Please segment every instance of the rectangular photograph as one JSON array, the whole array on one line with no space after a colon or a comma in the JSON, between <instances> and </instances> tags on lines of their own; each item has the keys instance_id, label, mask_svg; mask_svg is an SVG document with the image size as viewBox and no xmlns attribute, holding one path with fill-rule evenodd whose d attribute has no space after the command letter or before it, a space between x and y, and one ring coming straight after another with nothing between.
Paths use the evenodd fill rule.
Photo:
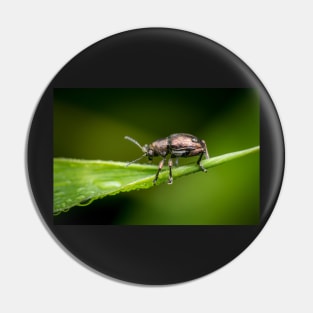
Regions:
<instances>
[{"instance_id":1,"label":"rectangular photograph","mask_svg":"<svg viewBox=\"0 0 313 313\"><path fill-rule=\"evenodd\" d=\"M55 88L54 92L53 107L53 216L55 225L258 225L260 217L260 101L258 93L254 89L156 88Z\"/></svg>"}]
</instances>

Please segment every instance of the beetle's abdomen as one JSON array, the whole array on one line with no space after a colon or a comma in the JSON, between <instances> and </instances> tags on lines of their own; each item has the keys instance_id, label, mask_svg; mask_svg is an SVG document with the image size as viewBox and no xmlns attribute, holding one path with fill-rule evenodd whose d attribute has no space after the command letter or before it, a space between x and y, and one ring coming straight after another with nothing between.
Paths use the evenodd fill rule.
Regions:
<instances>
[{"instance_id":1,"label":"beetle's abdomen","mask_svg":"<svg viewBox=\"0 0 313 313\"><path fill-rule=\"evenodd\" d=\"M172 156L181 157L185 157L194 156L199 154L204 151L201 143L198 138L192 135L188 134L174 134L168 137L169 141L169 152Z\"/></svg>"}]
</instances>

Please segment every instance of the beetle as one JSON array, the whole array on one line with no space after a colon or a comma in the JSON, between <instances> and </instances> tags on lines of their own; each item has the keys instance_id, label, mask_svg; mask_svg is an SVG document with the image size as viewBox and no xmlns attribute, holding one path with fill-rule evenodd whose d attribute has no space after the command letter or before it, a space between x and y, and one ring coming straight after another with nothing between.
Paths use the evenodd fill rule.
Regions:
<instances>
[{"instance_id":1,"label":"beetle","mask_svg":"<svg viewBox=\"0 0 313 313\"><path fill-rule=\"evenodd\" d=\"M123 137L132 142L142 149L141 150L144 154L140 157L128 163L127 166L147 156L150 161L154 157L158 156L162 157L157 172L153 181L154 185L157 182L159 174L163 166L166 159L167 155L171 155L168 161L169 171L168 185L173 183L172 169L173 163L173 158L177 159L176 160L175 164L178 165L178 158L181 157L186 157L184 158L200 155L197 161L197 163L203 172L208 172L200 163L200 162L204 154L206 159L208 159L209 155L206 144L204 140L200 139L193 135L184 133L175 133L177 134L172 134L165 138L158 139L150 144L146 144L142 146L134 139L128 136Z\"/></svg>"}]
</instances>

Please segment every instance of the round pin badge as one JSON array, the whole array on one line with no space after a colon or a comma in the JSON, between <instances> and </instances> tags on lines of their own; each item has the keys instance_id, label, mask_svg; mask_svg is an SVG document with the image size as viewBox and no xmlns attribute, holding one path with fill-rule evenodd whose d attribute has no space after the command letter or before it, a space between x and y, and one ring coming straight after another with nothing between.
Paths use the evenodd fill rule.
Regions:
<instances>
[{"instance_id":1,"label":"round pin badge","mask_svg":"<svg viewBox=\"0 0 313 313\"><path fill-rule=\"evenodd\" d=\"M206 275L224 266L245 250L261 231L272 212L280 191L284 168L284 142L280 122L272 100L261 82L246 64L229 50L213 41L195 34L179 30L154 28L147 28L121 33L102 40L82 51L64 66L47 87L34 114L29 133L27 158L29 181L34 199L45 222L59 242L74 256L91 268L107 276L132 283L156 285L184 282Z\"/></svg>"}]
</instances>

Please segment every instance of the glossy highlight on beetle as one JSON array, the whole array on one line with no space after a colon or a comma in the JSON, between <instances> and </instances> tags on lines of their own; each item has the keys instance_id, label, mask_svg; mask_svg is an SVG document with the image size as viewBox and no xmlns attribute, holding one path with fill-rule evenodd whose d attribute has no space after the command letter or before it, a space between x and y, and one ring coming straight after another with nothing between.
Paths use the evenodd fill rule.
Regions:
<instances>
[{"instance_id":1,"label":"glossy highlight on beetle","mask_svg":"<svg viewBox=\"0 0 313 313\"><path fill-rule=\"evenodd\" d=\"M208 159L209 155L206 144L204 140L200 139L193 135L184 133L178 133L176 134L172 134L165 138L159 139L155 141L150 144L146 144L142 146L134 139L128 136L123 137L132 142L142 149L141 150L145 153L140 157L128 163L127 166L147 156L150 161L154 157L158 156L162 157L155 177L153 181L154 185L157 182L159 174L163 166L166 159L167 155L171 155L168 161L169 170L169 174L168 185L173 183L172 169L173 163L173 157L176 161L175 164L178 165L178 158L181 157L186 157L184 158L200 155L197 161L197 163L203 172L208 172L200 163L203 156Z\"/></svg>"}]
</instances>

